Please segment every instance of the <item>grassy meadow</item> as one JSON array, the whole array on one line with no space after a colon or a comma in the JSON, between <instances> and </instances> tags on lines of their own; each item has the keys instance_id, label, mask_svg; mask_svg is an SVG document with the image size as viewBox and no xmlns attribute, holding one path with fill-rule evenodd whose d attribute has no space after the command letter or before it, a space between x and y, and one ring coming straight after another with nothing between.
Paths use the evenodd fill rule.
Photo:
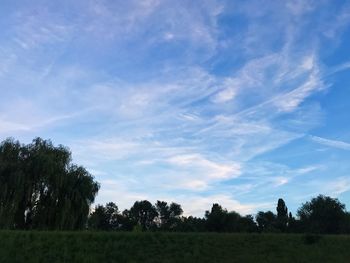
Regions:
<instances>
[{"instance_id":1,"label":"grassy meadow","mask_svg":"<svg viewBox=\"0 0 350 263\"><path fill-rule=\"evenodd\" d=\"M350 262L350 236L321 236L286 234L227 234L205 233L134 233L80 232L47 232L25 231L0 231L0 262L53 263L114 262L203 262Z\"/></svg>"}]
</instances>

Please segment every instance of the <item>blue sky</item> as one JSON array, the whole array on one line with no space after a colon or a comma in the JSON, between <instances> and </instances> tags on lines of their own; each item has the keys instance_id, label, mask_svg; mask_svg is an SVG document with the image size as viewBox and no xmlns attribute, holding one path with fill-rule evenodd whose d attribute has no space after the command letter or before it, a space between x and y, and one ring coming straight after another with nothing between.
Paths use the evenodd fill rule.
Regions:
<instances>
[{"instance_id":1,"label":"blue sky","mask_svg":"<svg viewBox=\"0 0 350 263\"><path fill-rule=\"evenodd\" d=\"M102 185L96 203L114 201L121 209L130 207L134 201L144 199L173 201L181 203L186 213L200 216L217 201L228 209L246 214L269 209L275 211L277 199L283 197L292 213L304 202L321 193L338 198L350 208L350 5L349 1L334 0L238 1L176 1L158 0L102 1L84 0L70 1L20 0L14 1L0 0L0 138L4 139L10 136L26 143L39 136L70 147L75 162L86 167Z\"/></svg>"}]
</instances>

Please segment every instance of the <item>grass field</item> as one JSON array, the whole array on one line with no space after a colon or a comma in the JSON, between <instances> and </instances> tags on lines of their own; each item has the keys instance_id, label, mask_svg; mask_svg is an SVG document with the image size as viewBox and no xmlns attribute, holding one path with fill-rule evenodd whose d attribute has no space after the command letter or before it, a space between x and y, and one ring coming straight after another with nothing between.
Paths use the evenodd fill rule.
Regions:
<instances>
[{"instance_id":1,"label":"grass field","mask_svg":"<svg viewBox=\"0 0 350 263\"><path fill-rule=\"evenodd\" d=\"M99 262L103 263L112 262L213 262L350 262L350 236L323 236L317 239L313 236L274 234L235 234L183 233L116 233L94 232L42 232L0 231L0 262L34 262L57 263L70 262Z\"/></svg>"}]
</instances>

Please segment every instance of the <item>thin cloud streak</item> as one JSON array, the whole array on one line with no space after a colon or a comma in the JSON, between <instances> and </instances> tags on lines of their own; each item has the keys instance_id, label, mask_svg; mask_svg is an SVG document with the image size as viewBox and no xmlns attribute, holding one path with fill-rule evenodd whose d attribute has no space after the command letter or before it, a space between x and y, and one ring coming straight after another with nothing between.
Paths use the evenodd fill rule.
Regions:
<instances>
[{"instance_id":1,"label":"thin cloud streak","mask_svg":"<svg viewBox=\"0 0 350 263\"><path fill-rule=\"evenodd\" d=\"M316 136L310 136L310 139L315 142L320 144L323 145L340 149L345 150L350 150L350 143L345 142L337 140L333 140L320 137Z\"/></svg>"}]
</instances>

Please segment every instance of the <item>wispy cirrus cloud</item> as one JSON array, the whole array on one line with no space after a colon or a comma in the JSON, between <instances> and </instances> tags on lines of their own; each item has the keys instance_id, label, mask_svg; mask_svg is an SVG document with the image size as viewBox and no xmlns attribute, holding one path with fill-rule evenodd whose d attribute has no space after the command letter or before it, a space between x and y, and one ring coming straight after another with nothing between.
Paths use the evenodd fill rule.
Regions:
<instances>
[{"instance_id":1,"label":"wispy cirrus cloud","mask_svg":"<svg viewBox=\"0 0 350 263\"><path fill-rule=\"evenodd\" d=\"M140 193L131 191L124 186L118 181L107 180L102 182L102 186L107 190L103 191L101 199L102 203L118 199L122 205L118 207L121 210L129 208L137 200L142 200L146 199L154 203L158 200L164 200L168 202L179 202L182 206L184 210L184 215L189 216L189 215L203 217L206 210L210 209L213 203L220 203L222 206L230 211L236 211L243 214L251 214L258 210L263 210L268 208L275 204L269 203L242 203L237 200L233 199L231 195L227 194L199 196L189 193L185 195L178 194L176 197L165 193L155 194L151 192L140 194Z\"/></svg>"},{"instance_id":2,"label":"wispy cirrus cloud","mask_svg":"<svg viewBox=\"0 0 350 263\"><path fill-rule=\"evenodd\" d=\"M310 136L311 140L315 142L323 145L340 149L346 150L350 150L350 143L345 142L337 140L333 140L320 137L316 136Z\"/></svg>"},{"instance_id":3,"label":"wispy cirrus cloud","mask_svg":"<svg viewBox=\"0 0 350 263\"><path fill-rule=\"evenodd\" d=\"M292 193L298 196L318 190L312 184L300 194L298 185L320 173L319 182L326 183L326 169L321 167L311 154L303 160L296 160L297 156L318 150L313 148L305 150L310 140L319 144L348 150L346 132L339 136L344 141L334 141L317 136L318 130L325 126L329 112L324 98L333 91L332 82L337 73L348 68L348 59L336 60L328 65L328 56L341 45L348 23L348 5L334 5L329 1L288 1L263 5L257 1L234 2L209 0L194 4L190 1L106 1L51 3L44 6L36 3L18 8L4 16L7 22L5 37L0 38L0 88L0 133L2 137L13 136L27 139L31 136L43 135L70 146L75 161L96 172L96 178L103 182L97 202L113 200L127 206L134 199L145 198L174 200L184 204L186 210L200 216L214 199L229 209L248 214L273 204L272 200L284 193ZM327 163L326 152L317 151L318 157ZM339 178L346 176L339 167ZM113 194L115 188L123 197ZM332 25L323 21L335 21ZM286 161L287 156L295 156ZM330 38L338 41L328 42Z\"/></svg>"}]
</instances>

